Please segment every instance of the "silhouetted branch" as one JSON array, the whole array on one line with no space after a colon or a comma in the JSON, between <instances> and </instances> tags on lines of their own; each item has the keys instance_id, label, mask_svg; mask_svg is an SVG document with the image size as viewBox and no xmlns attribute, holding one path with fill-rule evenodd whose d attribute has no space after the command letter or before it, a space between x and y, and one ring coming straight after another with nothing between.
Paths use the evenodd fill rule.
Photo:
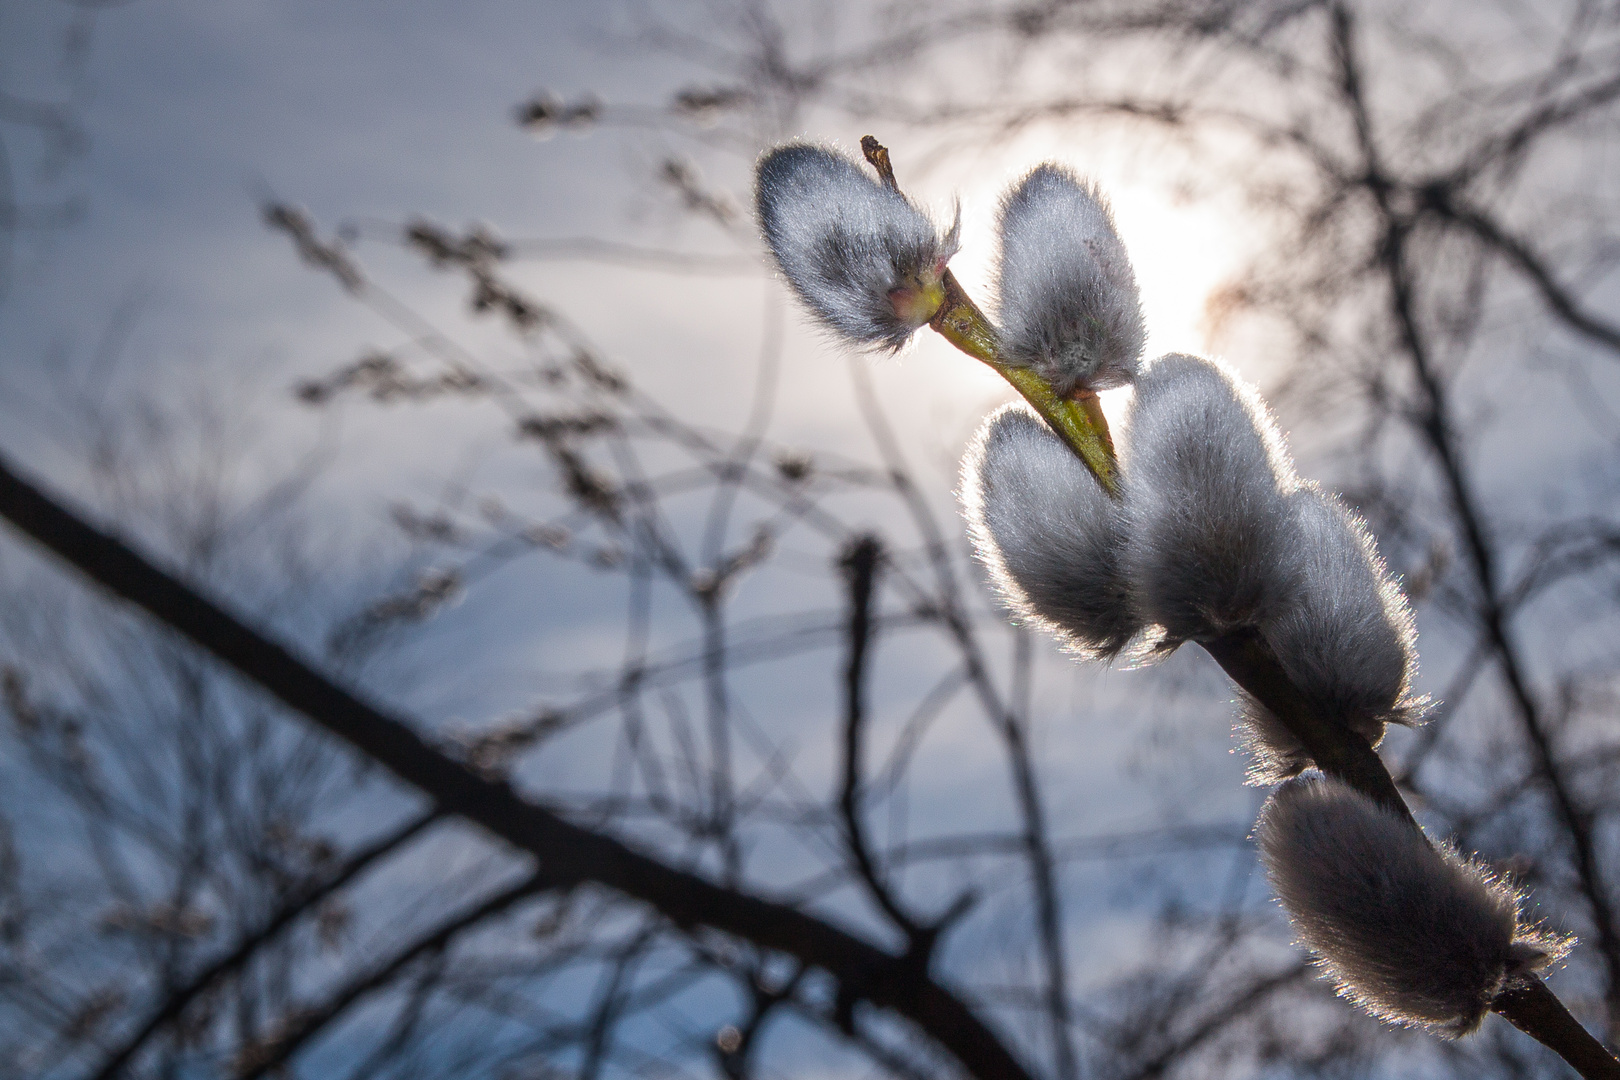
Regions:
<instances>
[{"instance_id":1,"label":"silhouetted branch","mask_svg":"<svg viewBox=\"0 0 1620 1080\"><path fill-rule=\"evenodd\" d=\"M1620 934L1598 863L1590 816L1578 806L1554 755L1543 715L1529 688L1524 662L1511 636L1497 576L1497 554L1473 485L1460 453L1445 386L1432 361L1429 347L1417 315L1413 269L1407 247L1409 232L1389 198L1389 185L1382 179L1380 156L1369 122L1357 120L1367 177L1365 184L1379 206L1384 225L1379 259L1387 281L1389 310L1401 344L1423 396L1416 426L1438 461L1459 528L1463 535L1478 595L1479 619L1494 651L1537 767L1573 849L1581 890L1591 908L1598 946L1607 970L1607 994L1611 1015L1620 1015ZM1365 118L1351 17L1342 4L1334 7L1335 54L1341 66L1346 105L1354 116ZM1373 786L1362 790L1375 798L1379 781L1368 774Z\"/></svg>"},{"instance_id":2,"label":"silhouetted branch","mask_svg":"<svg viewBox=\"0 0 1620 1080\"><path fill-rule=\"evenodd\" d=\"M93 1075L95 1080L112 1080L156 1032L178 1019L190 1004L244 964L263 946L301 915L350 882L367 867L396 850L444 815L436 808L410 820L404 825L353 854L339 867L323 879L290 897L256 930L244 936L232 950L195 974L183 985L170 992L162 1003L104 1063Z\"/></svg>"},{"instance_id":3,"label":"silhouetted branch","mask_svg":"<svg viewBox=\"0 0 1620 1080\"><path fill-rule=\"evenodd\" d=\"M1565 286L1558 282L1544 257L1525 240L1513 234L1485 213L1457 198L1448 186L1432 185L1422 189L1423 207L1437 217L1466 229L1526 277L1553 314L1573 330L1612 351L1620 352L1620 325L1604 320L1586 308Z\"/></svg>"},{"instance_id":4,"label":"silhouetted branch","mask_svg":"<svg viewBox=\"0 0 1620 1080\"><path fill-rule=\"evenodd\" d=\"M861 809L867 656L873 635L869 611L884 550L878 537L869 535L857 538L845 550L840 561L849 592L842 771L839 802L848 847L858 873L871 895L895 924L905 932L915 949L921 930L889 890L871 856L865 833Z\"/></svg>"},{"instance_id":5,"label":"silhouetted branch","mask_svg":"<svg viewBox=\"0 0 1620 1080\"><path fill-rule=\"evenodd\" d=\"M430 746L410 725L365 703L115 539L92 528L0 462L0 516L112 592L142 608L431 797L446 811L467 817L508 842L539 857L548 880L561 885L593 881L652 905L678 926L706 926L794 956L835 976L842 992L904 1015L951 1053L979 1080L1027 1080L1029 1074L994 1034L957 998L924 974L897 979L901 960L831 925L788 906L722 887L638 853L619 841L572 824L517 795L506 783L484 778Z\"/></svg>"},{"instance_id":6,"label":"silhouetted branch","mask_svg":"<svg viewBox=\"0 0 1620 1080\"><path fill-rule=\"evenodd\" d=\"M1309 965L1302 963L1283 971L1258 980L1223 1006L1207 1016L1191 1030L1158 1052L1128 1075L1129 1080L1155 1080L1199 1045L1221 1032L1235 1020L1245 1015L1264 1002L1273 992L1298 982L1313 971Z\"/></svg>"},{"instance_id":7,"label":"silhouetted branch","mask_svg":"<svg viewBox=\"0 0 1620 1080\"><path fill-rule=\"evenodd\" d=\"M889 470L892 486L904 501L921 536L937 582L940 621L963 654L965 672L1006 749L1013 789L1023 826L1025 846L1036 896L1036 921L1041 937L1050 1024L1050 1037L1061 1080L1072 1080L1079 1072L1069 1031L1068 974L1062 931L1061 903L1039 786L1025 737L1022 718L1013 713L991 682L980 644L962 609L959 591L944 538L923 496L912 481L902 453L873 390L868 370L857 356L850 367L862 415Z\"/></svg>"},{"instance_id":8,"label":"silhouetted branch","mask_svg":"<svg viewBox=\"0 0 1620 1080\"><path fill-rule=\"evenodd\" d=\"M424 955L440 952L458 935L518 903L557 885L543 872L535 872L517 884L495 894L397 950L385 961L344 984L319 1004L290 1014L281 1028L261 1045L246 1047L235 1067L236 1080L255 1080L278 1068L361 998L389 984L408 965Z\"/></svg>"}]
</instances>

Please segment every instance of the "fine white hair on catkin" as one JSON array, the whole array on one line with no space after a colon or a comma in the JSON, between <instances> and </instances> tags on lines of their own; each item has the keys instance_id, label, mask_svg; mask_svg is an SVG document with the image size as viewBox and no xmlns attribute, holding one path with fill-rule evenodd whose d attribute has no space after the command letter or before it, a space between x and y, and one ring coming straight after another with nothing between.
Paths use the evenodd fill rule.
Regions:
<instances>
[{"instance_id":1,"label":"fine white hair on catkin","mask_svg":"<svg viewBox=\"0 0 1620 1080\"><path fill-rule=\"evenodd\" d=\"M1133 616L1121 563L1124 536L1120 509L1070 447L1026 407L1010 404L988 418L971 442L962 466L961 495L974 547L998 593L1015 613L1055 634L1069 649L1094 658L1118 655L1141 628Z\"/></svg>"},{"instance_id":2,"label":"fine white hair on catkin","mask_svg":"<svg viewBox=\"0 0 1620 1080\"><path fill-rule=\"evenodd\" d=\"M1363 521L1333 497L1308 484L1288 499L1300 546L1300 570L1293 593L1261 624L1261 632L1290 680L1314 712L1351 728L1377 747L1389 722L1412 723L1421 720L1427 701L1410 695L1416 664L1416 637L1412 616L1403 594L1390 576ZM1276 783L1312 764L1308 755L1288 729L1256 703L1248 702L1245 743L1253 756L1250 782L1265 785Z\"/></svg>"},{"instance_id":3,"label":"fine white hair on catkin","mask_svg":"<svg viewBox=\"0 0 1620 1080\"><path fill-rule=\"evenodd\" d=\"M1245 774L1245 784L1256 787L1271 787L1297 775L1314 764L1314 760L1303 744L1279 718L1256 699L1245 693L1240 696L1242 716L1236 728L1240 744L1251 759ZM1368 738L1375 747L1381 740L1383 731L1380 723L1377 739Z\"/></svg>"},{"instance_id":4,"label":"fine white hair on catkin","mask_svg":"<svg viewBox=\"0 0 1620 1080\"><path fill-rule=\"evenodd\" d=\"M942 236L926 214L841 152L806 143L790 143L767 152L757 164L755 194L757 217L766 242L789 285L825 326L859 344L899 350L927 317L915 320L898 311L893 294L929 279L936 283L957 247L958 228L955 224Z\"/></svg>"},{"instance_id":5,"label":"fine white hair on catkin","mask_svg":"<svg viewBox=\"0 0 1620 1080\"><path fill-rule=\"evenodd\" d=\"M1287 782L1274 793L1260 815L1256 833L1270 880L1302 943L1314 952L1343 995L1387 1022L1428 1028L1447 1037L1460 1037L1476 1028L1495 996L1515 979L1563 959L1574 941L1520 920L1520 892L1481 863L1432 844L1417 827L1335 779L1313 773Z\"/></svg>"},{"instance_id":6,"label":"fine white hair on catkin","mask_svg":"<svg viewBox=\"0 0 1620 1080\"><path fill-rule=\"evenodd\" d=\"M1059 165L1047 162L1032 170L1002 198L999 221L998 309L1004 358L1015 365L1032 368L1066 398L1078 390L1094 391L1122 385L1134 378L1144 346L1145 328L1136 282L1126 249L1117 234L1108 204L1098 188Z\"/></svg>"},{"instance_id":7,"label":"fine white hair on catkin","mask_svg":"<svg viewBox=\"0 0 1620 1080\"><path fill-rule=\"evenodd\" d=\"M1164 627L1167 647L1185 640L1207 640L1240 627L1259 625L1294 591L1300 568L1300 541L1288 499L1298 485L1290 459L1268 410L1257 394L1216 361L1174 353L1153 361L1139 374L1127 430L1129 451L1122 484L1128 529L1127 568L1140 618Z\"/></svg>"}]
</instances>

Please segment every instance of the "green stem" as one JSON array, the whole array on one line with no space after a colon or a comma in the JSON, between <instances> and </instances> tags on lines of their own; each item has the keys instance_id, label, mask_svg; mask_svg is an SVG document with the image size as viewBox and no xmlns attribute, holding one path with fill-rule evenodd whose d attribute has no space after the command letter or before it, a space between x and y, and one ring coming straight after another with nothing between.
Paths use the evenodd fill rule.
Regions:
<instances>
[{"instance_id":1,"label":"green stem","mask_svg":"<svg viewBox=\"0 0 1620 1080\"><path fill-rule=\"evenodd\" d=\"M1120 493L1116 455L1107 422L1095 393L1072 399L1059 396L1049 382L1032 369L1010 365L1001 358L995 329L962 288L948 269L941 278L946 297L929 324L961 351L987 364L1008 381L1070 446L1091 471L1108 494L1118 499Z\"/></svg>"},{"instance_id":2,"label":"green stem","mask_svg":"<svg viewBox=\"0 0 1620 1080\"><path fill-rule=\"evenodd\" d=\"M945 297L930 321L932 327L960 350L988 365L1014 386L1055 432L1067 442L1111 497L1120 498L1116 456L1108 425L1094 393L1069 399L1058 395L1049 382L1029 368L1010 365L1001 357L997 332L947 268L940 279ZM889 190L900 193L889 152L875 137L869 135L861 137L862 152Z\"/></svg>"}]
</instances>

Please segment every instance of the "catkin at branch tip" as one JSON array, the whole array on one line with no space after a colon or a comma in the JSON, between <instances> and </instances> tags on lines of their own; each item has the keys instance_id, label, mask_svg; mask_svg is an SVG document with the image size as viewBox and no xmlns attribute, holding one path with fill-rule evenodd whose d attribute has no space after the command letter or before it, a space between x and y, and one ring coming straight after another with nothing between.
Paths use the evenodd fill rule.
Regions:
<instances>
[{"instance_id":1,"label":"catkin at branch tip","mask_svg":"<svg viewBox=\"0 0 1620 1080\"><path fill-rule=\"evenodd\" d=\"M1130 450L1122 481L1127 520L1127 568L1140 618L1164 627L1167 646L1186 640L1208 640L1237 628L1261 624L1297 588L1301 556L1287 501L1298 485L1289 456L1268 410L1255 392L1216 361L1174 353L1154 361L1139 375L1127 433Z\"/></svg>"},{"instance_id":2,"label":"catkin at branch tip","mask_svg":"<svg viewBox=\"0 0 1620 1080\"><path fill-rule=\"evenodd\" d=\"M826 327L858 344L898 351L931 312L919 315L896 303L896 291L935 285L957 247L957 223L941 235L927 215L845 155L826 147L792 142L767 152L757 164L755 193L757 217L766 242L788 284Z\"/></svg>"},{"instance_id":3,"label":"catkin at branch tip","mask_svg":"<svg viewBox=\"0 0 1620 1080\"><path fill-rule=\"evenodd\" d=\"M1436 848L1416 827L1337 780L1312 773L1283 784L1265 804L1256 830L1267 873L1300 938L1346 997L1387 1022L1426 1028L1453 1039L1475 1029L1496 996L1517 978L1561 961L1575 941L1521 920L1522 893L1479 861L1465 858L1451 848Z\"/></svg>"},{"instance_id":4,"label":"catkin at branch tip","mask_svg":"<svg viewBox=\"0 0 1620 1080\"><path fill-rule=\"evenodd\" d=\"M1071 449L1036 416L1021 405L1010 405L993 414L981 427L969 447L962 466L961 495L975 549L1005 603L1016 614L1047 629L1073 651L1093 658L1118 655L1142 628L1130 605L1128 584L1122 572L1124 534L1121 511Z\"/></svg>"},{"instance_id":5,"label":"catkin at branch tip","mask_svg":"<svg viewBox=\"0 0 1620 1080\"><path fill-rule=\"evenodd\" d=\"M998 308L1004 360L1033 369L1065 397L1079 390L1094 391L1122 385L1134 378L1145 342L1145 327L1130 259L1116 231L1109 206L1098 188L1056 164L1046 162L1029 173L1004 196L999 216L1000 250L997 277Z\"/></svg>"}]
</instances>

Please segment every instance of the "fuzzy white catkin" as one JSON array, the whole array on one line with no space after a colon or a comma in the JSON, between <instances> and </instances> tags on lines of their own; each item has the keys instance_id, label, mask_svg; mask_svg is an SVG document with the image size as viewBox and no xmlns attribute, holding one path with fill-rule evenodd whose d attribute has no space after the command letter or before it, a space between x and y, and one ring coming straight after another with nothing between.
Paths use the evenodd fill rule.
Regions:
<instances>
[{"instance_id":1,"label":"fuzzy white catkin","mask_svg":"<svg viewBox=\"0 0 1620 1080\"><path fill-rule=\"evenodd\" d=\"M1128 586L1121 569L1124 535L1120 508L1065 442L1024 406L1010 404L988 418L974 438L963 461L961 495L975 549L999 594L1016 614L1047 629L1074 651L1092 657L1110 657L1120 652L1140 629L1129 602Z\"/></svg>"},{"instance_id":2,"label":"fuzzy white catkin","mask_svg":"<svg viewBox=\"0 0 1620 1080\"><path fill-rule=\"evenodd\" d=\"M1420 719L1427 701L1410 695L1416 664L1416 639L1412 616L1403 594L1391 578L1363 522L1333 497L1308 484L1288 499L1300 545L1301 565L1294 592L1261 624L1261 632L1293 684L1315 712L1347 725L1377 747L1389 722L1410 723ZM1262 785L1274 784L1312 764L1302 745L1285 727L1259 705L1250 702L1246 741L1254 759L1249 780Z\"/></svg>"},{"instance_id":3,"label":"fuzzy white catkin","mask_svg":"<svg viewBox=\"0 0 1620 1080\"><path fill-rule=\"evenodd\" d=\"M1298 483L1279 432L1260 397L1216 361L1174 353L1155 360L1140 373L1127 429L1129 456L1122 474L1127 524L1127 568L1140 618L1164 627L1169 647L1185 640L1208 640L1237 628L1260 624L1294 591L1300 570L1300 539L1288 502Z\"/></svg>"},{"instance_id":4,"label":"fuzzy white catkin","mask_svg":"<svg viewBox=\"0 0 1620 1080\"><path fill-rule=\"evenodd\" d=\"M1122 385L1134 378L1144 346L1145 328L1136 282L1126 249L1117 234L1108 204L1097 187L1056 164L1046 163L1035 168L1003 196L999 220L998 308L1003 358L1016 365L1031 368L1051 383L1060 397Z\"/></svg>"},{"instance_id":5,"label":"fuzzy white catkin","mask_svg":"<svg viewBox=\"0 0 1620 1080\"><path fill-rule=\"evenodd\" d=\"M788 283L824 325L858 344L899 350L921 324L899 312L891 294L931 277L935 283L958 244L955 225L942 237L931 220L902 195L888 187L847 156L820 146L794 142L768 151L756 165L756 213L764 237Z\"/></svg>"},{"instance_id":6,"label":"fuzzy white catkin","mask_svg":"<svg viewBox=\"0 0 1620 1080\"><path fill-rule=\"evenodd\" d=\"M1270 879L1300 938L1336 982L1340 993L1387 1022L1428 1028L1448 1037L1462 1036L1476 1028L1495 996L1513 979L1561 960L1574 941L1520 920L1521 893L1482 864L1435 846L1412 824L1338 781L1315 773L1289 781L1275 792L1261 813L1256 834Z\"/></svg>"}]
</instances>

